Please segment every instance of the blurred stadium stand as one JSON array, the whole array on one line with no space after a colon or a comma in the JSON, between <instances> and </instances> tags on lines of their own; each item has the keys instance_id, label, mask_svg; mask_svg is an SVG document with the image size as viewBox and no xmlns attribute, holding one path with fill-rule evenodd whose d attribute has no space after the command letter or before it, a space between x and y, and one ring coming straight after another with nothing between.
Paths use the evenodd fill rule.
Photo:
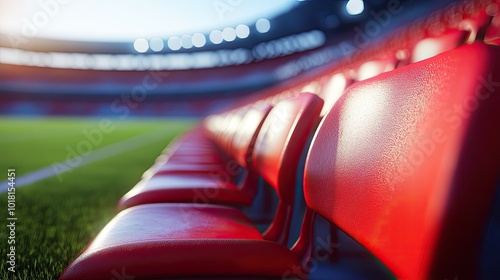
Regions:
<instances>
[{"instance_id":1,"label":"blurred stadium stand","mask_svg":"<svg viewBox=\"0 0 500 280\"><path fill-rule=\"evenodd\" d=\"M340 63L367 45L373 48L399 27L443 7L455 1L413 1L403 0L381 1L365 1L363 14L351 15L346 10L346 1L315 0L311 1L290 1L289 7L266 22L273 28L258 22L243 26L238 34L211 34L210 30L201 30L203 39L199 47L187 46L181 47L185 42L170 39L182 39L181 35L162 38L161 48L146 45L145 51L129 42L105 42L36 37L24 42L22 38L11 39L13 34L0 30L0 115L84 115L89 116L104 115L120 117L127 116L156 116L201 117L243 103L255 96L262 96L262 90L274 85L286 83L292 85L325 68ZM230 36L249 36L243 40L235 40ZM217 39L215 35L227 37ZM232 26L229 31L237 32Z\"/></svg>"}]
</instances>

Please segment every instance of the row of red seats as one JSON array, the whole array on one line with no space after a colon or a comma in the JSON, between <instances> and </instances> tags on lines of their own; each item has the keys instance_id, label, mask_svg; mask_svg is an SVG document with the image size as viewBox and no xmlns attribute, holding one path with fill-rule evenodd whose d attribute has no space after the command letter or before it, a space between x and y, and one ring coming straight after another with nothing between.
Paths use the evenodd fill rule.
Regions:
<instances>
[{"instance_id":1,"label":"row of red seats","mask_svg":"<svg viewBox=\"0 0 500 280\"><path fill-rule=\"evenodd\" d=\"M434 12L428 17L402 27L385 37L374 39L370 41L369 47L361 46L350 46L359 51L352 55L346 56L334 65L319 71L314 75L305 75L267 90L255 98L247 101L248 103L263 102L275 104L281 100L288 98L295 97L302 92L311 92L319 95L325 101L322 116L332 107L348 86L352 84L400 67L432 57L443 52L451 50L465 43L471 43L477 40L499 45L500 35L500 0L473 0L471 1L458 1L449 5L446 9Z\"/></svg>"},{"instance_id":2,"label":"row of red seats","mask_svg":"<svg viewBox=\"0 0 500 280\"><path fill-rule=\"evenodd\" d=\"M413 63L353 84L320 119L323 102L316 94L304 93L297 98L283 100L273 104L261 102L207 118L201 125L172 143L136 186L119 201L119 209L124 209L104 228L79 257L67 267L59 279L111 279L112 272L123 268L137 279L193 278L234 279L307 279L313 236L312 227L315 216L320 215L349 235L376 256L397 278L405 279L478 279L478 256L500 174L500 116L497 112L500 107L500 47L477 42L459 47L428 59ZM258 231L247 216L236 207L251 204L260 176L277 192L279 203L272 223L264 234ZM300 236L292 249L286 247L294 198L296 171L303 148L308 150L304 174L303 189L307 205ZM309 147L306 141L313 132L314 137Z\"/></svg>"}]
</instances>

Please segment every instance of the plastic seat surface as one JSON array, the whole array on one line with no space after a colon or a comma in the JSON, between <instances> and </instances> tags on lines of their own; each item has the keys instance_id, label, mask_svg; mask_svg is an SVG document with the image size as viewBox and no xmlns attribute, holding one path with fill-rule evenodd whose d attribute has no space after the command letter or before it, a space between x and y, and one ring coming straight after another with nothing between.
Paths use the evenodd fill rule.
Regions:
<instances>
[{"instance_id":1,"label":"plastic seat surface","mask_svg":"<svg viewBox=\"0 0 500 280\"><path fill-rule=\"evenodd\" d=\"M223 171L227 168L222 164L203 164L191 163L169 162L157 167L155 174L170 174L174 173L179 174L205 173L209 173Z\"/></svg>"},{"instance_id":2,"label":"plastic seat surface","mask_svg":"<svg viewBox=\"0 0 500 280\"><path fill-rule=\"evenodd\" d=\"M156 175L142 180L120 199L117 207L121 209L141 204L153 203L170 202L205 203L221 203L239 205L249 205L253 198L246 193L239 190L238 186L231 182L229 177L224 177L217 173L209 173L211 174L167 175Z\"/></svg>"},{"instance_id":3,"label":"plastic seat surface","mask_svg":"<svg viewBox=\"0 0 500 280\"><path fill-rule=\"evenodd\" d=\"M305 175L305 194L307 205L335 224L374 254L400 279L477 279L477 259L480 246L497 181L500 177L500 113L500 47L473 43L359 83L348 90L321 123L308 156Z\"/></svg>"},{"instance_id":4,"label":"plastic seat surface","mask_svg":"<svg viewBox=\"0 0 500 280\"><path fill-rule=\"evenodd\" d=\"M232 183L242 170L240 166L247 167L248 156L252 151L254 143L263 121L272 108L267 105L244 109L246 114L243 118L242 113L235 114L238 118L238 123L242 123L242 127L236 131L237 139L235 143L233 156L238 159L230 159L224 155L210 154L197 155L193 154L187 155L178 155L179 147L170 154L165 155L164 164L157 164L146 173L142 181L120 199L117 208L121 209L136 205L149 203L172 202L218 203L232 205L251 205L253 193L243 188L247 187L257 190L257 182L255 174L249 175L244 182L237 186ZM220 153L220 149L214 144L213 150ZM229 133L225 133L225 139L230 138ZM229 145L226 140L225 144Z\"/></svg>"},{"instance_id":5,"label":"plastic seat surface","mask_svg":"<svg viewBox=\"0 0 500 280\"><path fill-rule=\"evenodd\" d=\"M212 276L222 278L226 276L249 277L271 277L282 278L284 274L288 277L303 272L298 259L289 249L274 240L281 236L286 241L289 229L289 212L278 209L269 231L274 234L261 235L242 212L234 208L205 204L156 203L136 206L123 210L106 226L80 256L69 265L59 279L107 279L114 266L127 267L127 272L139 279L182 277ZM323 103L320 98L312 94L305 94L299 98L281 102L274 108L275 112L267 122L266 129L258 134L263 136L258 140L256 161L266 158L278 159L282 149L286 151L285 163L277 161L280 165L292 166L297 163L303 146L315 127ZM281 204L291 208L294 189L293 185L289 188L282 183L295 182L290 178L285 180L284 171L275 177L279 180L274 187L279 197L287 200ZM167 182L161 182L156 185L150 184L150 188L163 188ZM285 118L278 118L284 109L290 114ZM284 146L276 150L280 142ZM233 190L229 184L223 187ZM270 145L276 149L269 151ZM273 175L267 170L267 175Z\"/></svg>"},{"instance_id":6,"label":"plastic seat surface","mask_svg":"<svg viewBox=\"0 0 500 280\"><path fill-rule=\"evenodd\" d=\"M163 279L167 277L212 276L222 277L227 276L272 276L280 278L283 273L299 265L296 259L286 247L270 241L263 240L261 235L248 218L239 210L224 206L208 205L197 206L182 204L151 204L137 206L124 210L110 222L87 248L61 275L60 280L74 280L79 279L108 280L114 277L111 271L125 268L127 275L133 275L135 279Z\"/></svg>"}]
</instances>

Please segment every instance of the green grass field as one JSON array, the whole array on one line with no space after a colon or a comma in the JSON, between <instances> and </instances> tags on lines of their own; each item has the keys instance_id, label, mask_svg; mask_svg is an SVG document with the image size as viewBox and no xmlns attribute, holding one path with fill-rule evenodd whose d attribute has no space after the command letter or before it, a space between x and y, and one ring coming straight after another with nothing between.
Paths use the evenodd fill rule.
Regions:
<instances>
[{"instance_id":1,"label":"green grass field","mask_svg":"<svg viewBox=\"0 0 500 280\"><path fill-rule=\"evenodd\" d=\"M139 135L154 137L149 144L132 148L120 153L75 168L58 176L53 176L16 189L16 206L15 210L16 224L15 248L16 264L14 273L8 271L7 256L10 252L8 241L8 198L6 192L0 193L0 219L3 225L0 231L0 249L2 262L0 264L0 279L25 279L36 280L57 279L61 272L116 213L115 208L117 200L138 181L141 175L175 136L191 127L194 122L189 120L149 120L111 121L107 130L101 130L99 125L100 119L18 119L0 118L0 182L7 180L7 169L15 167L17 179L27 174L63 162L68 158L74 158L74 163L99 153L108 146ZM84 132L100 130L102 134L102 140L92 143ZM87 154L78 153L80 147L80 151L93 150Z\"/></svg>"}]
</instances>

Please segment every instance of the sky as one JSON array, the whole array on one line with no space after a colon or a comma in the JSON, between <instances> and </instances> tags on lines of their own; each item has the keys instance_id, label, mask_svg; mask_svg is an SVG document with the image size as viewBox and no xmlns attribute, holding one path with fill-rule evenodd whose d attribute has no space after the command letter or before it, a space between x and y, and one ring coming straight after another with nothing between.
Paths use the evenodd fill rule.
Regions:
<instances>
[{"instance_id":1,"label":"sky","mask_svg":"<svg viewBox=\"0 0 500 280\"><path fill-rule=\"evenodd\" d=\"M0 0L0 32L10 34L18 34L45 38L86 41L133 41L139 38L147 38L176 36L198 32L208 32L213 29L222 29L227 26L235 27L239 24L253 24L258 18L269 18L286 11L298 3L297 0L175 0Z\"/></svg>"}]
</instances>

